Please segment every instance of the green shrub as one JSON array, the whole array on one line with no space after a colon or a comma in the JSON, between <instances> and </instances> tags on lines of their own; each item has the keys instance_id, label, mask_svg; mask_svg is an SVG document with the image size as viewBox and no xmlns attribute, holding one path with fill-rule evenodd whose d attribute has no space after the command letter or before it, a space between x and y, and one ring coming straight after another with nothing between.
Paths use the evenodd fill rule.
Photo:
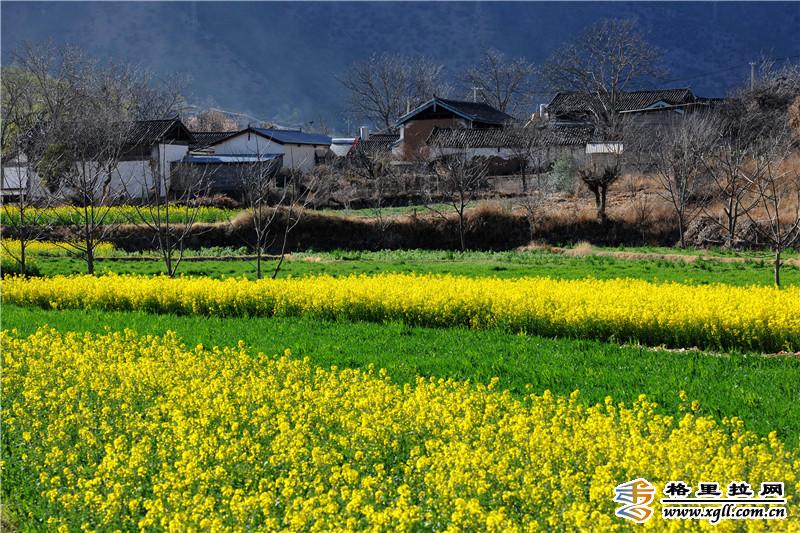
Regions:
<instances>
[{"instance_id":1,"label":"green shrub","mask_svg":"<svg viewBox=\"0 0 800 533\"><path fill-rule=\"evenodd\" d=\"M20 271L19 263L15 259L8 257L3 257L0 261L0 274L3 278L8 275L18 275ZM31 276L41 276L40 270L37 264L29 259L26 262L26 275Z\"/></svg>"},{"instance_id":2,"label":"green shrub","mask_svg":"<svg viewBox=\"0 0 800 533\"><path fill-rule=\"evenodd\" d=\"M574 158L569 154L564 154L555 161L549 175L550 180L553 190L560 192L565 192L574 191L577 178L577 164Z\"/></svg>"}]
</instances>

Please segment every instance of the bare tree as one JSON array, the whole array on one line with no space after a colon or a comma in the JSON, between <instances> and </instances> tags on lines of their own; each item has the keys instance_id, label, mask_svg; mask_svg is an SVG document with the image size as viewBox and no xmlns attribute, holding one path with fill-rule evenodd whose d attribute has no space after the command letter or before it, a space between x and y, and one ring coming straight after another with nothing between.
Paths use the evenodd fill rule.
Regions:
<instances>
[{"instance_id":1,"label":"bare tree","mask_svg":"<svg viewBox=\"0 0 800 533\"><path fill-rule=\"evenodd\" d=\"M679 234L681 248L685 246L685 230L688 224L700 211L702 199L696 198L703 190L707 173L702 161L714 148L713 144L718 130L717 122L704 114L696 113L688 116L675 115L664 125L650 128L647 135L638 135L639 139L637 150L644 153L642 160L652 172L659 186L659 195L672 205ZM628 142L629 147L634 143Z\"/></svg>"},{"instance_id":2,"label":"bare tree","mask_svg":"<svg viewBox=\"0 0 800 533\"><path fill-rule=\"evenodd\" d=\"M647 244L646 239L646 235L647 227L650 222L652 205L651 200L647 193L644 179L640 176L629 176L625 186L630 202L630 209L633 215L633 222L640 234L643 245Z\"/></svg>"},{"instance_id":3,"label":"bare tree","mask_svg":"<svg viewBox=\"0 0 800 533\"><path fill-rule=\"evenodd\" d=\"M538 178L547 171L550 164L548 153L546 130L546 124L530 124L523 128L511 128L507 129L509 139L508 143L513 159L519 163L519 172L522 184L523 193L528 192L528 182L530 177Z\"/></svg>"},{"instance_id":4,"label":"bare tree","mask_svg":"<svg viewBox=\"0 0 800 533\"><path fill-rule=\"evenodd\" d=\"M154 234L153 241L164 263L165 273L170 277L174 277L184 257L187 239L196 234L196 226L200 205L197 199L206 195L210 187L213 174L206 165L195 165L186 159L173 163L168 173L167 165L158 149L149 160L141 163L148 166L153 179L152 186L145 188L139 202L134 204L136 223L142 224Z\"/></svg>"},{"instance_id":5,"label":"bare tree","mask_svg":"<svg viewBox=\"0 0 800 533\"><path fill-rule=\"evenodd\" d=\"M3 202L3 212L6 223L15 226L14 231L18 245L8 245L7 239L1 242L5 251L19 265L19 273L24 276L27 272L27 248L30 243L39 239L51 227L50 218L43 208L51 206L57 195L46 188L39 174L46 176L56 173L61 163L59 157L49 154L48 147L53 141L50 131L54 129L55 116L47 112L41 99L42 94L36 88L30 72L21 66L3 67L1 80L2 86L2 124L2 166L0 172L0 181L4 190L14 190L13 198L5 198Z\"/></svg>"},{"instance_id":6,"label":"bare tree","mask_svg":"<svg viewBox=\"0 0 800 533\"><path fill-rule=\"evenodd\" d=\"M372 202L372 210L378 223L382 237L389 223L384 216L384 209L387 196L397 189L398 176L391 164L391 153L386 145L379 143L375 143L368 141L362 141L355 145L348 155L348 173L356 186L360 189L369 191Z\"/></svg>"},{"instance_id":7,"label":"bare tree","mask_svg":"<svg viewBox=\"0 0 800 533\"><path fill-rule=\"evenodd\" d=\"M575 39L557 50L543 66L542 77L547 86L554 91L575 91L585 94L591 122L596 128L595 134L608 141L614 141L622 138L622 123L619 111L619 101L623 92L647 79L661 75L660 52L648 42L632 20L611 19L597 22Z\"/></svg>"},{"instance_id":8,"label":"bare tree","mask_svg":"<svg viewBox=\"0 0 800 533\"><path fill-rule=\"evenodd\" d=\"M77 238L67 242L68 246L84 256L89 274L94 273L95 251L97 245L109 235L116 222L110 217L111 207L125 199L125 184L115 183L119 161L130 145L134 123L131 115L133 96L131 91L134 73L129 68L113 65L101 65L87 60L80 65L78 95L71 103L69 121L60 133L63 140L63 154L73 162L64 176L63 185L74 215L67 220L73 227Z\"/></svg>"},{"instance_id":9,"label":"bare tree","mask_svg":"<svg viewBox=\"0 0 800 533\"><path fill-rule=\"evenodd\" d=\"M394 126L397 119L410 107L414 107L435 95L446 96L450 89L442 79L443 67L424 57L409 58L402 56L385 53L378 55L374 55L365 61L351 64L346 71L338 80L348 93L350 110L357 118L369 120L381 127L389 128Z\"/></svg>"},{"instance_id":10,"label":"bare tree","mask_svg":"<svg viewBox=\"0 0 800 533\"><path fill-rule=\"evenodd\" d=\"M240 129L238 123L229 115L221 111L214 109L206 109L195 115L187 118L186 122L187 126L193 131L215 131L219 132L236 131Z\"/></svg>"},{"instance_id":11,"label":"bare tree","mask_svg":"<svg viewBox=\"0 0 800 533\"><path fill-rule=\"evenodd\" d=\"M475 156L474 151L466 141L443 140L433 142L429 147L431 158L430 168L433 172L432 179L427 183L426 191L429 202L427 208L447 221L447 211L453 210L457 218L457 227L460 249L466 250L466 210L480 190L485 187L489 169L489 158ZM440 209L433 204L433 197L442 198L449 209Z\"/></svg>"},{"instance_id":12,"label":"bare tree","mask_svg":"<svg viewBox=\"0 0 800 533\"><path fill-rule=\"evenodd\" d=\"M282 210L284 219L282 231L279 233L280 245L278 260L272 275L272 279L276 279L284 261L287 251L289 235L295 229L302 219L307 207L313 198L315 192L320 185L320 179L324 178L324 174L316 173L304 173L296 169L290 169L288 173L285 173L282 185L283 191L280 202L276 208Z\"/></svg>"},{"instance_id":13,"label":"bare tree","mask_svg":"<svg viewBox=\"0 0 800 533\"><path fill-rule=\"evenodd\" d=\"M254 161L249 162L239 165L237 180L245 204L251 214L254 240L253 245L256 255L256 272L258 280L262 278L262 263L264 252L269 244L269 239L276 220L281 213L280 207L284 204L290 191L285 182L283 187L278 187L277 177L283 158L274 159L268 156L266 151L268 142L264 140L264 146L260 147L261 139L255 136L257 148ZM289 181L293 181L293 175Z\"/></svg>"},{"instance_id":14,"label":"bare tree","mask_svg":"<svg viewBox=\"0 0 800 533\"><path fill-rule=\"evenodd\" d=\"M607 195L609 188L622 176L622 154L618 144L611 144L608 153L593 154L583 163L578 168L578 175L587 188L594 194L595 198L598 220L605 225L608 220L606 209L607 205Z\"/></svg>"},{"instance_id":15,"label":"bare tree","mask_svg":"<svg viewBox=\"0 0 800 533\"><path fill-rule=\"evenodd\" d=\"M486 50L478 64L466 70L461 76L461 80L467 91L472 95L474 90L480 100L506 113L513 115L518 112L523 112L532 104L533 88L534 66L524 58L510 59L497 49L491 48Z\"/></svg>"},{"instance_id":16,"label":"bare tree","mask_svg":"<svg viewBox=\"0 0 800 533\"><path fill-rule=\"evenodd\" d=\"M770 150L770 143L761 133L753 132L747 115L720 121L717 128L717 133L711 149L699 154L713 190L712 197L722 202L722 215L719 219L714 213L710 213L708 207L704 208L709 220L721 228L725 233L725 245L729 248L733 248L739 223L758 202L751 189L753 183L759 181L762 174L767 171L769 157L764 157L764 150Z\"/></svg>"},{"instance_id":17,"label":"bare tree","mask_svg":"<svg viewBox=\"0 0 800 533\"><path fill-rule=\"evenodd\" d=\"M796 152L797 146L792 140L792 134L787 122L775 125L762 139L763 144L759 157L764 159L764 171L746 178L756 199L757 207L746 212L746 216L753 224L759 234L768 244L774 255L773 270L775 286L780 286L780 272L782 265L782 255L786 249L794 245L800 237L800 170L788 163L789 158Z\"/></svg>"}]
</instances>

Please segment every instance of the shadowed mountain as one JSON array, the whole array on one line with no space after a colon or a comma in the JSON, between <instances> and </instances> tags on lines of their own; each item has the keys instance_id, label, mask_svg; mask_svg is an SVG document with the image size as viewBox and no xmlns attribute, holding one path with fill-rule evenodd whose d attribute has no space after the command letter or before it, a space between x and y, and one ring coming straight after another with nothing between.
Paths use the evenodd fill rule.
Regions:
<instances>
[{"instance_id":1,"label":"shadowed mountain","mask_svg":"<svg viewBox=\"0 0 800 533\"><path fill-rule=\"evenodd\" d=\"M538 64L556 48L596 20L606 17L635 17L652 42L664 49L671 77L664 85L690 88L703 96L719 96L749 77L749 62L764 53L777 57L800 56L800 3L347 3L138 3L2 3L2 58L7 62L10 50L24 40L78 43L97 57L137 62L161 74L180 72L192 77L191 95L193 103L241 111L258 118L296 127L315 120L342 129L343 93L335 78L351 62L384 51L426 55L445 64L447 75L454 76L488 47L493 46L512 56L523 55ZM537 99L547 102L548 94Z\"/></svg>"}]
</instances>

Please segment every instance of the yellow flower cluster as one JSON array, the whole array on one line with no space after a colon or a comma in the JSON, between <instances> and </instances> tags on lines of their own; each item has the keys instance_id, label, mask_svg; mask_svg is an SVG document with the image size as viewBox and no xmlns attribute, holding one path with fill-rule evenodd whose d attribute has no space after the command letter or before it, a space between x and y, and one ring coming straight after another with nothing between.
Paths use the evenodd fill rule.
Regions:
<instances>
[{"instance_id":1,"label":"yellow flower cluster","mask_svg":"<svg viewBox=\"0 0 800 533\"><path fill-rule=\"evenodd\" d=\"M746 480L756 486L765 481L785 482L789 517L799 517L800 459L772 434L763 438L745 430L740 419L715 420L686 411L679 419L664 416L643 396L630 407L611 401L587 408L574 392L568 399L545 393L518 400L490 385L418 378L414 385L395 386L383 372L315 368L305 360L248 353L241 342L237 348L186 348L171 332L162 338L127 331L99 335L66 333L44 328L27 338L3 331L3 497L12 510L26 510L29 529L98 530L165 529L172 530L378 530L527 531L562 529L614 530L628 525L615 515L614 486L642 476L658 486L676 478L688 482ZM696 529L704 525L689 521L663 521L656 503L656 515L647 525L667 529ZM756 521L745 525L761 531L765 525ZM724 532L735 524L722 524L715 530ZM789 520L772 525L789 529Z\"/></svg>"},{"instance_id":2,"label":"yellow flower cluster","mask_svg":"<svg viewBox=\"0 0 800 533\"><path fill-rule=\"evenodd\" d=\"M78 224L84 219L80 209L70 206L59 206L44 208L28 208L25 217L25 224L38 224L42 222L55 225L65 225ZM102 214L105 223L135 223L141 220L143 212L147 214L147 210L138 210L135 206L125 205L102 207ZM239 212L238 210L205 206L191 209L195 221L212 223L229 220ZM19 211L15 206L6 206L2 218L2 224L8 226L20 226ZM172 211L171 215L177 223L188 219L185 206L171 205Z\"/></svg>"},{"instance_id":3,"label":"yellow flower cluster","mask_svg":"<svg viewBox=\"0 0 800 533\"><path fill-rule=\"evenodd\" d=\"M26 242L26 254L30 256L63 256L76 253L64 243L59 243L52 241L43 241L33 240ZM2 239L0 246L0 257L19 257L20 253L20 241L12 239ZM115 249L112 243L106 242L100 242L96 244L95 253L99 255L112 252Z\"/></svg>"},{"instance_id":4,"label":"yellow flower cluster","mask_svg":"<svg viewBox=\"0 0 800 533\"><path fill-rule=\"evenodd\" d=\"M446 276L389 274L340 278L325 276L292 279L251 281L236 279L181 278L122 276L80 276L25 280L11 279L3 283L3 298L8 302L52 308L134 309L160 313L203 314L226 316L301 315L371 321L403 320L408 323L431 326L502 327L522 333L642 342L647 345L665 345L678 347L735 348L767 351L800 350L800 288L736 287L723 285L693 286L674 283L659 284L638 280L557 280L546 278L526 278L511 280Z\"/></svg>"}]
</instances>

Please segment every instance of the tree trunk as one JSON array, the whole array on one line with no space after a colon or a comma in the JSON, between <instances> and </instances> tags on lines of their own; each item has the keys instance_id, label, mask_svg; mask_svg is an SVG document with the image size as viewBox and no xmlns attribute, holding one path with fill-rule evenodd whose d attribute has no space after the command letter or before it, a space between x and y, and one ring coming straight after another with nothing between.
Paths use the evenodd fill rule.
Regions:
<instances>
[{"instance_id":1,"label":"tree trunk","mask_svg":"<svg viewBox=\"0 0 800 533\"><path fill-rule=\"evenodd\" d=\"M87 272L90 276L94 274L94 252L92 248L88 248L86 254L87 252Z\"/></svg>"},{"instance_id":2,"label":"tree trunk","mask_svg":"<svg viewBox=\"0 0 800 533\"><path fill-rule=\"evenodd\" d=\"M782 264L781 257L781 253L780 249L775 249L774 272L774 282L776 287L780 287L780 271Z\"/></svg>"},{"instance_id":3,"label":"tree trunk","mask_svg":"<svg viewBox=\"0 0 800 533\"><path fill-rule=\"evenodd\" d=\"M459 215L459 219L458 224L460 243L460 249L462 252L465 251L464 225L464 219L463 208Z\"/></svg>"},{"instance_id":4,"label":"tree trunk","mask_svg":"<svg viewBox=\"0 0 800 533\"><path fill-rule=\"evenodd\" d=\"M262 269L261 265L262 259L262 249L260 243L257 243L256 246L257 268L257 279L262 279Z\"/></svg>"},{"instance_id":5,"label":"tree trunk","mask_svg":"<svg viewBox=\"0 0 800 533\"><path fill-rule=\"evenodd\" d=\"M677 222L678 226L679 234L679 240L680 248L685 248L685 243L684 230L682 216L678 216Z\"/></svg>"},{"instance_id":6,"label":"tree trunk","mask_svg":"<svg viewBox=\"0 0 800 533\"><path fill-rule=\"evenodd\" d=\"M522 179L523 192L527 192L528 191L527 180L526 172L524 170L521 175Z\"/></svg>"},{"instance_id":7,"label":"tree trunk","mask_svg":"<svg viewBox=\"0 0 800 533\"><path fill-rule=\"evenodd\" d=\"M596 193L596 198L598 210L598 218L603 224L607 223L606 206L607 190L607 186L601 186Z\"/></svg>"},{"instance_id":8,"label":"tree trunk","mask_svg":"<svg viewBox=\"0 0 800 533\"><path fill-rule=\"evenodd\" d=\"M20 275L24 277L26 274L26 241L20 237L20 255L19 259Z\"/></svg>"}]
</instances>

